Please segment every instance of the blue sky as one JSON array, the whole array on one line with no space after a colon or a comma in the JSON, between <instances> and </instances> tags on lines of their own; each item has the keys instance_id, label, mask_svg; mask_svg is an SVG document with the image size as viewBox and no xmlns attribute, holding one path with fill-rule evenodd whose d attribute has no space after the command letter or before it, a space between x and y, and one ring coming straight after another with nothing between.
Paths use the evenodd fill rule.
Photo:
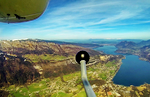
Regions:
<instances>
[{"instance_id":1,"label":"blue sky","mask_svg":"<svg viewBox=\"0 0 150 97\"><path fill-rule=\"evenodd\" d=\"M24 39L29 38L36 39L34 38L43 39L55 40L60 39L149 39L150 37L150 0L51 0L47 8L42 16L35 20L29 22L17 23L14 24L0 23L0 39Z\"/></svg>"}]
</instances>

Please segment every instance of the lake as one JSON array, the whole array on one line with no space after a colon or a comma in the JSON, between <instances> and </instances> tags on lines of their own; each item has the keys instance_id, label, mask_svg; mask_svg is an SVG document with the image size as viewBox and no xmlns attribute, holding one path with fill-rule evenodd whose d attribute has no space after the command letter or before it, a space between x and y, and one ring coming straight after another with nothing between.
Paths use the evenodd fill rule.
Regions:
<instances>
[{"instance_id":1,"label":"lake","mask_svg":"<svg viewBox=\"0 0 150 97\"><path fill-rule=\"evenodd\" d=\"M139 57L134 55L129 55L121 54L126 56L126 59L123 59L122 62L123 63L120 68L116 75L114 77L112 81L116 84L127 86L133 85L135 86L139 86L145 83L146 83L150 84L150 63L146 61L139 60ZM119 55L117 54L119 53L115 53L115 52L117 48L114 46L103 46L105 47L100 47L93 49L95 50L102 51L107 54Z\"/></svg>"}]
</instances>

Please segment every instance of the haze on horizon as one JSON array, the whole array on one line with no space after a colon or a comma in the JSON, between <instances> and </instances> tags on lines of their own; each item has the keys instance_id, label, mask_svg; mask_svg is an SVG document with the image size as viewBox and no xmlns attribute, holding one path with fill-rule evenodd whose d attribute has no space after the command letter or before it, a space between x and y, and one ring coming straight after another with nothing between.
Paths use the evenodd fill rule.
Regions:
<instances>
[{"instance_id":1,"label":"haze on horizon","mask_svg":"<svg viewBox=\"0 0 150 97\"><path fill-rule=\"evenodd\" d=\"M46 10L42 16L35 20L28 22L18 23L14 24L0 23L0 40L5 39L23 39L28 38L37 39L35 38L42 39L54 40L61 39L149 39L150 37L150 0L135 0L137 1L129 0L125 0L127 1L121 0L98 0L100 1L94 0L51 0Z\"/></svg>"}]
</instances>

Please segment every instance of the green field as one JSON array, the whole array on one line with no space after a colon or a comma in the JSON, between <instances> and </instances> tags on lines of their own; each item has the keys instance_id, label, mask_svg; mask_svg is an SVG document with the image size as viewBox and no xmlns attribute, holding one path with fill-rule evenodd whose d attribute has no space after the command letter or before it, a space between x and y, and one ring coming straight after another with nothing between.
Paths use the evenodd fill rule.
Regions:
<instances>
[{"instance_id":1,"label":"green field","mask_svg":"<svg viewBox=\"0 0 150 97\"><path fill-rule=\"evenodd\" d=\"M63 77L56 77L52 79L48 78L44 78L40 80L36 80L38 81L32 83L25 86L18 86L12 85L5 89L8 90L10 92L9 97L51 97L72 97L70 96L79 97L86 97L86 94L84 90L81 78L81 72L79 71L65 75L63 75ZM87 73L89 82L91 82L91 86L93 84L100 85L105 84L105 80L106 80L108 76L110 76L114 75L115 72L114 67L114 61L104 64L98 63L97 65L93 65L88 67L87 69ZM46 56L44 57L50 57L48 56L50 55ZM62 81L62 78L63 78L64 81ZM47 58L42 58L45 59ZM105 70L106 69L108 70Z\"/></svg>"},{"instance_id":2,"label":"green field","mask_svg":"<svg viewBox=\"0 0 150 97\"><path fill-rule=\"evenodd\" d=\"M49 92L50 90L47 84L49 84L53 83L53 81L57 84L55 85L61 86L62 80L61 82L60 77L57 77L57 78L50 80L52 79L46 78L45 78L40 81L35 82L27 86L28 87L23 86L19 86L15 87L15 85L12 85L7 88L7 90L11 91L10 92L9 97L30 97L28 96L33 97L47 97L51 96L52 97L70 97L74 95L73 93L67 93L67 92L60 89L56 92L55 91L52 93ZM65 81L68 81L72 80L74 76L80 76L81 78L80 73L81 72L75 72L77 73L67 74L69 75L64 75L63 77ZM78 94L78 92L80 92L81 89L83 89L82 83L80 81L79 85L78 85L74 87L71 88L75 88L78 90L76 91L75 91L78 95L82 95L85 94L83 90L81 91L83 92Z\"/></svg>"},{"instance_id":3,"label":"green field","mask_svg":"<svg viewBox=\"0 0 150 97\"><path fill-rule=\"evenodd\" d=\"M31 60L32 62L37 63L35 62L49 61L58 61L66 59L68 57L58 55L46 54L39 55L33 54L27 54L22 57L24 57Z\"/></svg>"}]
</instances>

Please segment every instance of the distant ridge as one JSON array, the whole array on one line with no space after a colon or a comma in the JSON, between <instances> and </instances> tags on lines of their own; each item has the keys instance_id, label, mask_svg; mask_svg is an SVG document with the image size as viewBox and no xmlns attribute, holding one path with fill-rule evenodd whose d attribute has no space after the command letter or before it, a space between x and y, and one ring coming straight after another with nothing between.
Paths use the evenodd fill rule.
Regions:
<instances>
[{"instance_id":1,"label":"distant ridge","mask_svg":"<svg viewBox=\"0 0 150 97\"><path fill-rule=\"evenodd\" d=\"M117 44L116 43L116 47L119 48L115 51L118 53L131 54L136 55L140 57L140 59L147 61L149 61L150 63L150 40L146 40L148 41L142 41L138 43L136 43L129 41L123 41Z\"/></svg>"},{"instance_id":2,"label":"distant ridge","mask_svg":"<svg viewBox=\"0 0 150 97\"><path fill-rule=\"evenodd\" d=\"M6 40L0 41L0 50L2 50L2 51L7 53L19 55L19 56L27 54L45 54L43 53L50 54L56 54L65 56L77 54L76 53L81 50L85 50L89 52L90 55L97 55L100 53L98 52L87 48L81 47L82 46L80 45L89 47L92 45L88 44L84 44L68 43L56 41L40 40L26 39L28 40L20 40L10 41L12 40L8 41ZM96 46L93 43L92 46L94 45L96 47L100 45L96 45Z\"/></svg>"},{"instance_id":3,"label":"distant ridge","mask_svg":"<svg viewBox=\"0 0 150 97\"><path fill-rule=\"evenodd\" d=\"M65 44L70 44L79 46L83 47L90 48L102 47L102 45L91 43L80 43L66 42L62 41L50 40L34 39L24 39L20 41L30 41L43 42L50 42L55 43L60 45Z\"/></svg>"}]
</instances>

